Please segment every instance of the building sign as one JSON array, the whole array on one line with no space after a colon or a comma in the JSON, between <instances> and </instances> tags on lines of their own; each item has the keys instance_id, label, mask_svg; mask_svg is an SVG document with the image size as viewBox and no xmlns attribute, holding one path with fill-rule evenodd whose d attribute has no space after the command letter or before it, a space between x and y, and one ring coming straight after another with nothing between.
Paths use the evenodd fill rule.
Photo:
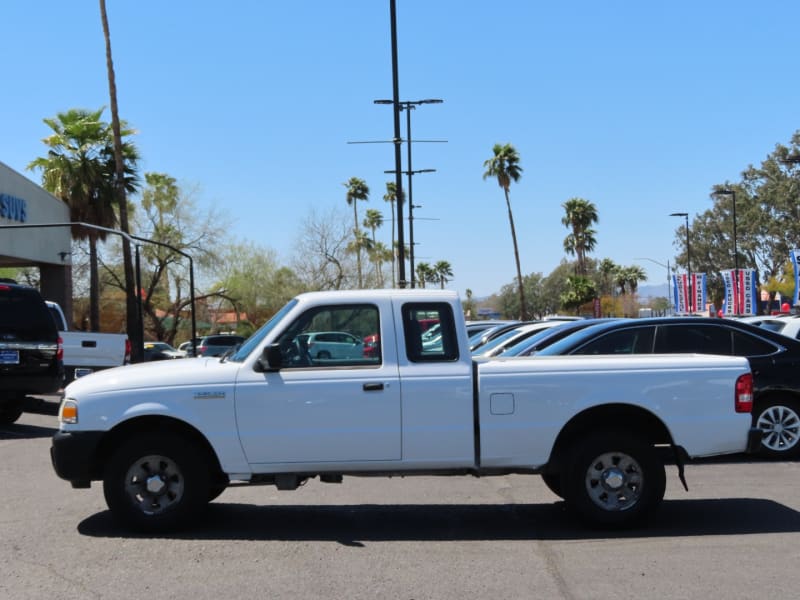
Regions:
<instances>
[{"instance_id":1,"label":"building sign","mask_svg":"<svg viewBox=\"0 0 800 600\"><path fill-rule=\"evenodd\" d=\"M756 280L756 271L753 269L723 270L721 274L725 285L725 293L722 312L726 315L754 315L758 313L758 288Z\"/></svg>"},{"instance_id":2,"label":"building sign","mask_svg":"<svg viewBox=\"0 0 800 600\"><path fill-rule=\"evenodd\" d=\"M26 200L4 193L0 193L0 217L23 223L27 221L27 205Z\"/></svg>"}]
</instances>

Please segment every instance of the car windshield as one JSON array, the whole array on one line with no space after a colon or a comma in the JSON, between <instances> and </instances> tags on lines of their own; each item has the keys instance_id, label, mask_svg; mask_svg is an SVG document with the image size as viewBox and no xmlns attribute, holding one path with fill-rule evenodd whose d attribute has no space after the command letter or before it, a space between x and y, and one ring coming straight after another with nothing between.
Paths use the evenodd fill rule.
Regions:
<instances>
[{"instance_id":1,"label":"car windshield","mask_svg":"<svg viewBox=\"0 0 800 600\"><path fill-rule=\"evenodd\" d=\"M298 299L292 299L260 328L252 335L231 355L226 357L226 360L233 362L243 362L273 329L278 322L298 303Z\"/></svg>"}]
</instances>

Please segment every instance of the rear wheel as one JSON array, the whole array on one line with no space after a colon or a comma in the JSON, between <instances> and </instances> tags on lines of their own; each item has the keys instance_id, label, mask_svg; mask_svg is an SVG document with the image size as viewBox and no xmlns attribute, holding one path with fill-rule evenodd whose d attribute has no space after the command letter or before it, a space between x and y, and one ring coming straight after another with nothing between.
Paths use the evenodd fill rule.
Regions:
<instances>
[{"instance_id":1,"label":"rear wheel","mask_svg":"<svg viewBox=\"0 0 800 600\"><path fill-rule=\"evenodd\" d=\"M793 458L800 454L800 407L797 402L791 399L769 400L767 404L758 408L753 415L754 425L764 432L760 453L765 456L772 458Z\"/></svg>"},{"instance_id":2,"label":"rear wheel","mask_svg":"<svg viewBox=\"0 0 800 600\"><path fill-rule=\"evenodd\" d=\"M591 525L604 527L621 528L638 524L653 514L663 498L666 485L665 469L648 443L630 435L621 432L591 435L579 442L567 461L567 467L561 479L565 500L581 519Z\"/></svg>"},{"instance_id":3,"label":"rear wheel","mask_svg":"<svg viewBox=\"0 0 800 600\"><path fill-rule=\"evenodd\" d=\"M17 421L23 413L24 399L13 397L0 400L0 425L6 425L11 424Z\"/></svg>"},{"instance_id":4,"label":"rear wheel","mask_svg":"<svg viewBox=\"0 0 800 600\"><path fill-rule=\"evenodd\" d=\"M204 454L194 443L176 436L145 435L127 440L113 454L106 467L104 477L104 493L107 504L115 518L124 525L141 531L162 531L175 529L188 523L207 505L210 487L208 471L199 458Z\"/></svg>"}]
</instances>

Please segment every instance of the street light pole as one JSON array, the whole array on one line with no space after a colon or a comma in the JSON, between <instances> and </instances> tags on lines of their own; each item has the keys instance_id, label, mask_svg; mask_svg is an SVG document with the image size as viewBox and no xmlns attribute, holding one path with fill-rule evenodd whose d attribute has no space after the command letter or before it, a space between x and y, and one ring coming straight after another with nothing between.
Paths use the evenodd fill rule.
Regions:
<instances>
[{"instance_id":1,"label":"street light pole","mask_svg":"<svg viewBox=\"0 0 800 600\"><path fill-rule=\"evenodd\" d=\"M739 275L738 260L737 237L736 199L735 191L730 189L725 189L716 191L714 195L728 195L732 197L733 242L734 264L733 293L733 311L735 315L739 315L741 311L739 292Z\"/></svg>"},{"instance_id":2,"label":"street light pole","mask_svg":"<svg viewBox=\"0 0 800 600\"><path fill-rule=\"evenodd\" d=\"M669 259L667 259L667 263L664 264L651 258L645 257L634 257L634 260L645 260L666 268L667 290L667 296L669 300L670 294L670 286L671 282L670 277L670 268Z\"/></svg>"},{"instance_id":3,"label":"street light pole","mask_svg":"<svg viewBox=\"0 0 800 600\"><path fill-rule=\"evenodd\" d=\"M437 104L442 103L443 99L425 99L412 101L380 100L374 100L375 104L393 104L398 112L406 110L406 121L407 129L406 133L407 153L407 171L402 171L399 166L394 170L384 173L395 173L400 182L400 173L408 175L409 236L410 282L410 287L415 288L413 225L413 206L412 175L421 172L432 172L432 169L413 171L412 165L411 111L421 104ZM405 287L404 274L404 239L402 224L402 213L399 209L402 200L398 196L398 260L402 269L400 279L400 287Z\"/></svg>"},{"instance_id":4,"label":"street light pole","mask_svg":"<svg viewBox=\"0 0 800 600\"><path fill-rule=\"evenodd\" d=\"M677 217L683 217L685 220L686 240L687 262L687 281L689 298L687 300L689 312L693 312L694 306L694 299L692 293L691 268L690 253L690 245L689 228L688 213L684 212L678 212L674 213L671 213L670 216Z\"/></svg>"}]
</instances>

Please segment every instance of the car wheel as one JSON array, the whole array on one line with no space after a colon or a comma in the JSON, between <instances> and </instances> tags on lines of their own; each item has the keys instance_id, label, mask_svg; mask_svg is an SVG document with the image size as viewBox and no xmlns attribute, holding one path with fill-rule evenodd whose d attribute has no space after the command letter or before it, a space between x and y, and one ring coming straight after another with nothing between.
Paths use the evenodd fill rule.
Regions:
<instances>
[{"instance_id":1,"label":"car wheel","mask_svg":"<svg viewBox=\"0 0 800 600\"><path fill-rule=\"evenodd\" d=\"M620 432L590 435L579 442L567 460L567 467L561 479L565 499L569 507L589 525L612 528L622 528L639 524L653 514L663 498L666 485L665 467L658 459L652 447L646 442L628 434Z\"/></svg>"},{"instance_id":2,"label":"car wheel","mask_svg":"<svg viewBox=\"0 0 800 600\"><path fill-rule=\"evenodd\" d=\"M10 398L12 399L0 400L0 425L8 425L17 421L23 413L24 401L23 399L15 398Z\"/></svg>"},{"instance_id":3,"label":"car wheel","mask_svg":"<svg viewBox=\"0 0 800 600\"><path fill-rule=\"evenodd\" d=\"M107 505L116 519L125 526L142 531L164 531L178 528L186 524L207 505L210 487L208 470L198 458L203 455L201 450L188 440L175 436L147 435L126 440L112 455L106 466L104 474L104 493Z\"/></svg>"},{"instance_id":4,"label":"car wheel","mask_svg":"<svg viewBox=\"0 0 800 600\"><path fill-rule=\"evenodd\" d=\"M550 491L556 495L563 499L564 496L563 493L560 473L542 473L541 476L544 482Z\"/></svg>"},{"instance_id":5,"label":"car wheel","mask_svg":"<svg viewBox=\"0 0 800 600\"><path fill-rule=\"evenodd\" d=\"M754 425L764 431L760 453L771 458L794 458L800 453L800 409L797 401L786 399L771 400L765 405L758 408L753 415Z\"/></svg>"}]
</instances>

